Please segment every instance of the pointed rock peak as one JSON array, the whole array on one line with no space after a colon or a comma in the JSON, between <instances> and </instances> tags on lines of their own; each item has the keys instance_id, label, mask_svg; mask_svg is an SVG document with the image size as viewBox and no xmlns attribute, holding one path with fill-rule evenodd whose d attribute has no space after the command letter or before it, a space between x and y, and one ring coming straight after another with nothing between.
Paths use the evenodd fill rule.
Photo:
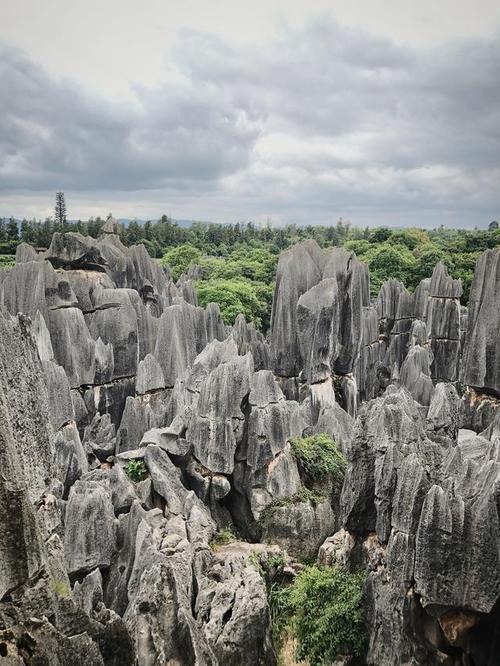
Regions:
<instances>
[{"instance_id":1,"label":"pointed rock peak","mask_svg":"<svg viewBox=\"0 0 500 666\"><path fill-rule=\"evenodd\" d=\"M118 221L113 217L110 212L105 223L101 229L101 234L118 234L119 227L118 226Z\"/></svg>"},{"instance_id":2,"label":"pointed rock peak","mask_svg":"<svg viewBox=\"0 0 500 666\"><path fill-rule=\"evenodd\" d=\"M249 403L253 406L263 408L272 403L276 403L284 399L283 393L280 387L274 378L272 371L268 370L260 370L252 375L250 383L250 388Z\"/></svg>"},{"instance_id":3,"label":"pointed rock peak","mask_svg":"<svg viewBox=\"0 0 500 666\"><path fill-rule=\"evenodd\" d=\"M139 363L136 381L136 394L141 395L165 387L164 375L161 366L152 354L147 354L145 358Z\"/></svg>"},{"instance_id":4,"label":"pointed rock peak","mask_svg":"<svg viewBox=\"0 0 500 666\"><path fill-rule=\"evenodd\" d=\"M459 298L462 294L462 283L460 279L456 280L449 276L446 266L440 261L435 267L431 278L429 292L429 296L433 297L448 298Z\"/></svg>"}]
</instances>

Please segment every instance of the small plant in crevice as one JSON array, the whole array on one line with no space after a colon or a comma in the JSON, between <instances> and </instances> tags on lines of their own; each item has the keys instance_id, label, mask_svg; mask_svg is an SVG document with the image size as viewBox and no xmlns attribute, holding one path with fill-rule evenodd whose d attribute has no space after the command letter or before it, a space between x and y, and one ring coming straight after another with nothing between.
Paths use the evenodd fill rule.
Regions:
<instances>
[{"instance_id":1,"label":"small plant in crevice","mask_svg":"<svg viewBox=\"0 0 500 666\"><path fill-rule=\"evenodd\" d=\"M210 546L213 548L220 546L226 545L238 539L238 537L233 530L232 526L226 526L221 529L210 541Z\"/></svg>"},{"instance_id":2,"label":"small plant in crevice","mask_svg":"<svg viewBox=\"0 0 500 666\"><path fill-rule=\"evenodd\" d=\"M124 469L127 475L131 480L135 482L139 482L145 479L147 475L147 470L144 461L140 459L132 459L125 465Z\"/></svg>"},{"instance_id":3,"label":"small plant in crevice","mask_svg":"<svg viewBox=\"0 0 500 666\"><path fill-rule=\"evenodd\" d=\"M305 437L295 437L289 441L301 475L307 485L331 479L336 487L342 483L347 465L346 459L338 449L336 444L328 434L320 433Z\"/></svg>"},{"instance_id":4,"label":"small plant in crevice","mask_svg":"<svg viewBox=\"0 0 500 666\"><path fill-rule=\"evenodd\" d=\"M259 517L258 523L263 527L268 524L277 510L283 507L288 507L305 502L311 502L314 506L325 500L326 498L325 494L303 486L293 495L274 500L264 508Z\"/></svg>"},{"instance_id":5,"label":"small plant in crevice","mask_svg":"<svg viewBox=\"0 0 500 666\"><path fill-rule=\"evenodd\" d=\"M260 555L254 551L250 557L250 561L257 568L265 583L269 608L272 627L273 642L278 650L282 642L287 630L289 618L289 603L288 598L292 587L284 582L284 569L287 559L285 554L281 553Z\"/></svg>"},{"instance_id":6,"label":"small plant in crevice","mask_svg":"<svg viewBox=\"0 0 500 666\"><path fill-rule=\"evenodd\" d=\"M335 397L336 401L341 405L343 401L343 391L342 382L343 378L342 375L332 374L331 378Z\"/></svg>"},{"instance_id":7,"label":"small plant in crevice","mask_svg":"<svg viewBox=\"0 0 500 666\"><path fill-rule=\"evenodd\" d=\"M54 592L60 597L69 597L71 594L71 589L66 581L58 579L53 579L50 581L50 585Z\"/></svg>"}]
</instances>

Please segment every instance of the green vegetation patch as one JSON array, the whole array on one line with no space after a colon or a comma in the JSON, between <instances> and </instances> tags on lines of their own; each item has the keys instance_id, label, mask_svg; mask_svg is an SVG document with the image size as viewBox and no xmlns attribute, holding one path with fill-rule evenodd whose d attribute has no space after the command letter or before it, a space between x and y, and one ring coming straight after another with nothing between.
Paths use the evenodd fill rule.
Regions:
<instances>
[{"instance_id":1,"label":"green vegetation patch","mask_svg":"<svg viewBox=\"0 0 500 666\"><path fill-rule=\"evenodd\" d=\"M272 625L273 640L278 653L289 635L297 640L296 659L307 661L310 666L323 666L332 662L341 655L361 656L365 652L367 636L362 614L362 593L366 575L365 571L352 573L338 566L327 567L311 564L304 567L291 583L285 581L283 573L285 558L280 554L269 557L255 556L253 561L265 581Z\"/></svg>"},{"instance_id":2,"label":"green vegetation patch","mask_svg":"<svg viewBox=\"0 0 500 666\"><path fill-rule=\"evenodd\" d=\"M144 461L141 459L131 459L124 468L125 472L131 480L135 482L139 482L145 479L147 475L147 470Z\"/></svg>"},{"instance_id":3,"label":"green vegetation patch","mask_svg":"<svg viewBox=\"0 0 500 666\"><path fill-rule=\"evenodd\" d=\"M177 281L183 273L184 273L192 266L198 265L202 257L202 252L197 248L189 244L182 244L168 249L164 254L161 260L161 264L170 268L174 280Z\"/></svg>"},{"instance_id":4,"label":"green vegetation patch","mask_svg":"<svg viewBox=\"0 0 500 666\"><path fill-rule=\"evenodd\" d=\"M336 485L342 483L347 465L346 460L331 437L325 433L321 433L302 438L296 437L291 439L290 443L301 474L307 482L313 483L317 481L321 481L331 478Z\"/></svg>"},{"instance_id":5,"label":"green vegetation patch","mask_svg":"<svg viewBox=\"0 0 500 666\"><path fill-rule=\"evenodd\" d=\"M298 641L297 658L309 661L310 666L321 666L335 660L338 656L345 654L362 655L366 647L366 632L363 620L361 606L363 585L366 577L364 572L350 573L338 566L326 567L315 565L306 568L297 576L289 596L292 629Z\"/></svg>"},{"instance_id":6,"label":"green vegetation patch","mask_svg":"<svg viewBox=\"0 0 500 666\"><path fill-rule=\"evenodd\" d=\"M15 264L15 257L14 255L4 254L0 254L0 269L5 268L10 268L14 266Z\"/></svg>"},{"instance_id":7,"label":"green vegetation patch","mask_svg":"<svg viewBox=\"0 0 500 666\"><path fill-rule=\"evenodd\" d=\"M213 548L220 546L226 545L238 539L237 535L236 535L231 526L226 526L219 531L213 538L210 542L210 546Z\"/></svg>"}]
</instances>

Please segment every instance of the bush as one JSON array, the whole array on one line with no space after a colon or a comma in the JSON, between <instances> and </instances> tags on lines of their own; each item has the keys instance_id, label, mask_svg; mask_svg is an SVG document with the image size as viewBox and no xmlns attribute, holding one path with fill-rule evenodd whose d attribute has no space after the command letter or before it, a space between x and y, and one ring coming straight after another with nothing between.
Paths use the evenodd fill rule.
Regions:
<instances>
[{"instance_id":1,"label":"bush","mask_svg":"<svg viewBox=\"0 0 500 666\"><path fill-rule=\"evenodd\" d=\"M210 543L210 546L213 548L219 546L225 545L233 541L237 540L237 537L233 530L231 526L226 526L219 531L213 538Z\"/></svg>"},{"instance_id":2,"label":"bush","mask_svg":"<svg viewBox=\"0 0 500 666\"><path fill-rule=\"evenodd\" d=\"M265 315L267 307L265 300L258 292L255 285L247 280L232 280L212 279L198 282L196 289L199 303L203 307L212 302L219 304L222 317L226 324L233 324L238 314L243 313L247 322L253 321L258 328L261 323L261 315Z\"/></svg>"},{"instance_id":3,"label":"bush","mask_svg":"<svg viewBox=\"0 0 500 666\"><path fill-rule=\"evenodd\" d=\"M6 255L0 254L0 269L5 268L10 268L14 266L15 264L15 256L13 255Z\"/></svg>"},{"instance_id":4,"label":"bush","mask_svg":"<svg viewBox=\"0 0 500 666\"><path fill-rule=\"evenodd\" d=\"M361 608L362 590L365 577L365 572L349 573L339 567L322 567L314 565L304 569L298 576L288 596L288 601L292 616L292 628L298 641L297 658L308 661L311 666L320 666L335 660L339 655L348 654L359 656L365 651L366 637Z\"/></svg>"},{"instance_id":5,"label":"bush","mask_svg":"<svg viewBox=\"0 0 500 666\"><path fill-rule=\"evenodd\" d=\"M337 486L343 479L346 468L346 461L343 455L339 451L335 443L329 435L322 433L302 438L297 437L290 440L291 447L297 462L301 474L308 482L322 481L330 477Z\"/></svg>"},{"instance_id":6,"label":"bush","mask_svg":"<svg viewBox=\"0 0 500 666\"><path fill-rule=\"evenodd\" d=\"M200 262L202 255L201 251L197 248L189 244L176 246L171 248L165 252L160 262L164 266L169 266L174 280L177 281L182 273L186 272L190 266L196 265Z\"/></svg>"},{"instance_id":7,"label":"bush","mask_svg":"<svg viewBox=\"0 0 500 666\"><path fill-rule=\"evenodd\" d=\"M126 473L133 482L139 482L145 479L147 472L145 464L143 460L139 459L131 459L124 468Z\"/></svg>"}]
</instances>

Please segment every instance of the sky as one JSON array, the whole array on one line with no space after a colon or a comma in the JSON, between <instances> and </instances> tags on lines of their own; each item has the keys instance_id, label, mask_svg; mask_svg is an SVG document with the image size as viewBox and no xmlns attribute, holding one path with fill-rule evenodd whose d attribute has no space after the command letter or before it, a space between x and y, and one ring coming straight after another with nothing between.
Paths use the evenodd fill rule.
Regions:
<instances>
[{"instance_id":1,"label":"sky","mask_svg":"<svg viewBox=\"0 0 500 666\"><path fill-rule=\"evenodd\" d=\"M486 227L491 220L500 218L500 3L496 0L246 0L143 0L0 0L0 216L44 218L52 213L56 191L64 190L70 219L113 213L118 218L154 219L165 213L175 218L223 222L246 221L329 225L341 217L355 225Z\"/></svg>"}]
</instances>

